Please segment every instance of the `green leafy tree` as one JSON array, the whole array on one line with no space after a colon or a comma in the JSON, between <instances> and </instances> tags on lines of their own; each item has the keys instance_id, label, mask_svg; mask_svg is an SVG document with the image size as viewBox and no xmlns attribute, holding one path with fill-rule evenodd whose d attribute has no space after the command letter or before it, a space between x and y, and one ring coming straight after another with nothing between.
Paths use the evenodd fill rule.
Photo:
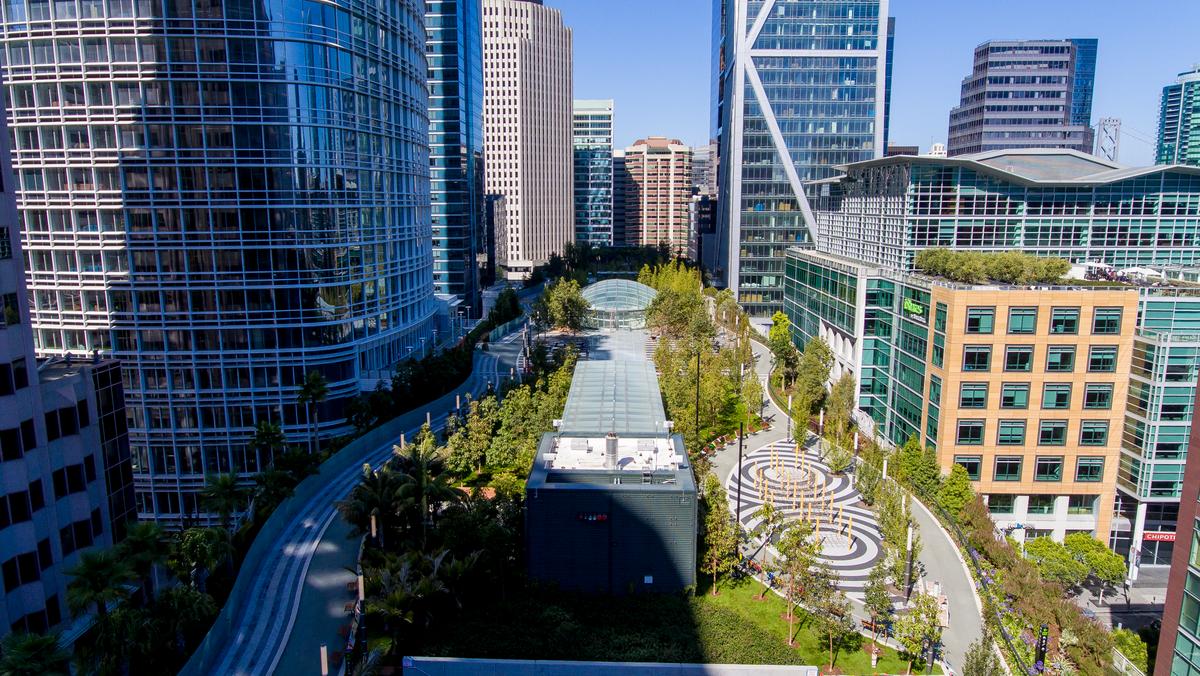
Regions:
<instances>
[{"instance_id":1,"label":"green leafy tree","mask_svg":"<svg viewBox=\"0 0 1200 676\"><path fill-rule=\"evenodd\" d=\"M990 636L986 635L971 643L964 657L962 671L963 675L978 676L1002 676L1005 672L991 647L993 642Z\"/></svg>"},{"instance_id":2,"label":"green leafy tree","mask_svg":"<svg viewBox=\"0 0 1200 676\"><path fill-rule=\"evenodd\" d=\"M1122 654L1144 673L1150 673L1148 661L1149 651L1147 643L1135 632L1122 628L1118 628L1111 631L1115 646Z\"/></svg>"},{"instance_id":3,"label":"green leafy tree","mask_svg":"<svg viewBox=\"0 0 1200 676\"><path fill-rule=\"evenodd\" d=\"M1125 559L1111 550L1102 542L1087 532L1077 532L1066 535L1063 544L1068 553L1077 561L1084 565L1089 575L1105 588L1120 584L1125 578L1127 571Z\"/></svg>"},{"instance_id":4,"label":"green leafy tree","mask_svg":"<svg viewBox=\"0 0 1200 676\"><path fill-rule=\"evenodd\" d=\"M576 331L582 328L591 304L582 296L580 283L573 279L563 278L554 281L547 285L542 295L534 305L533 314L534 320L541 325Z\"/></svg>"},{"instance_id":5,"label":"green leafy tree","mask_svg":"<svg viewBox=\"0 0 1200 676\"><path fill-rule=\"evenodd\" d=\"M897 470L900 478L916 491L920 496L929 497L936 497L940 488L941 474L935 451L921 444L914 434L898 452Z\"/></svg>"},{"instance_id":6,"label":"green leafy tree","mask_svg":"<svg viewBox=\"0 0 1200 676\"><path fill-rule=\"evenodd\" d=\"M760 600L764 598L768 590L767 581L767 575L772 566L767 557L767 547L772 543L784 524L783 515L772 503L766 502L753 514L757 522L751 532L752 536L762 538L764 544L761 550L762 554L760 561L762 591L758 596Z\"/></svg>"},{"instance_id":7,"label":"green leafy tree","mask_svg":"<svg viewBox=\"0 0 1200 676\"><path fill-rule=\"evenodd\" d=\"M168 559L168 564L180 579L187 579L190 585L202 592L206 590L207 577L217 566L226 561L231 561L234 551L227 531L219 528L189 528L179 534Z\"/></svg>"},{"instance_id":8,"label":"green leafy tree","mask_svg":"<svg viewBox=\"0 0 1200 676\"><path fill-rule=\"evenodd\" d=\"M135 579L134 571L124 559L114 550L85 551L77 564L66 572L72 578L68 584L67 595L67 602L72 614L77 615L92 609L100 622L108 615L107 604L128 598L127 585Z\"/></svg>"},{"instance_id":9,"label":"green leafy tree","mask_svg":"<svg viewBox=\"0 0 1200 676\"><path fill-rule=\"evenodd\" d=\"M829 670L833 671L836 651L854 641L860 640L851 612L850 603L837 588L837 574L823 565L825 570L819 583L810 606L817 611L812 615L816 623L817 633L827 642L829 659Z\"/></svg>"},{"instance_id":10,"label":"green leafy tree","mask_svg":"<svg viewBox=\"0 0 1200 676\"><path fill-rule=\"evenodd\" d=\"M70 673L69 666L69 654L60 646L58 633L44 635L14 632L0 640L0 676L65 676Z\"/></svg>"},{"instance_id":11,"label":"green leafy tree","mask_svg":"<svg viewBox=\"0 0 1200 676\"><path fill-rule=\"evenodd\" d=\"M727 575L734 569L738 559L738 537L733 525L725 491L717 477L710 473L705 475L703 483L704 516L701 560L705 569L712 577L713 583L712 594L717 596L720 577Z\"/></svg>"},{"instance_id":12,"label":"green leafy tree","mask_svg":"<svg viewBox=\"0 0 1200 676\"><path fill-rule=\"evenodd\" d=\"M463 425L459 426L447 441L448 456L447 464L452 470L461 474L467 474L481 469L487 458L487 453L496 428L501 406L493 395L479 400L468 400L468 411Z\"/></svg>"},{"instance_id":13,"label":"green leafy tree","mask_svg":"<svg viewBox=\"0 0 1200 676\"><path fill-rule=\"evenodd\" d=\"M233 473L209 475L205 486L200 493L200 503L206 509L217 514L222 528L230 531L232 515L246 507L249 494L249 490L241 484L239 477Z\"/></svg>"},{"instance_id":14,"label":"green leafy tree","mask_svg":"<svg viewBox=\"0 0 1200 676\"><path fill-rule=\"evenodd\" d=\"M810 340L806 345L800 357L797 369L796 387L807 394L806 398L813 410L817 408L825 398L826 388L834 358L833 352L822 338L817 337Z\"/></svg>"},{"instance_id":15,"label":"green leafy tree","mask_svg":"<svg viewBox=\"0 0 1200 676\"><path fill-rule=\"evenodd\" d=\"M893 601L887 586L887 572L883 564L877 564L870 570L864 590L864 605L874 626L873 631L873 640L878 640L879 626L889 618L893 611Z\"/></svg>"},{"instance_id":16,"label":"green leafy tree","mask_svg":"<svg viewBox=\"0 0 1200 676\"><path fill-rule=\"evenodd\" d=\"M317 430L319 426L319 405L327 399L329 392L328 381L319 371L313 370L307 373L304 382L300 387L297 394L297 403L304 408L309 429L309 451L314 454L318 449Z\"/></svg>"},{"instance_id":17,"label":"green leafy tree","mask_svg":"<svg viewBox=\"0 0 1200 676\"><path fill-rule=\"evenodd\" d=\"M935 598L927 594L919 593L913 595L911 605L908 611L899 617L895 624L895 638L902 648L909 661L907 671L911 673L913 661L919 661L924 663L927 658L927 653L940 641L942 629L940 624L938 604Z\"/></svg>"},{"instance_id":18,"label":"green leafy tree","mask_svg":"<svg viewBox=\"0 0 1200 676\"><path fill-rule=\"evenodd\" d=\"M852 433L851 424L852 416L857 404L857 385L852 372L846 372L834 382L826 403L825 430L825 435L841 445L849 447L853 444L851 439Z\"/></svg>"},{"instance_id":19,"label":"green leafy tree","mask_svg":"<svg viewBox=\"0 0 1200 676\"><path fill-rule=\"evenodd\" d=\"M1083 562L1076 560L1066 546L1047 537L1037 537L1025 542L1024 549L1025 557L1035 564L1042 579L1059 584L1068 589L1072 589L1081 585L1087 577L1089 572L1087 567Z\"/></svg>"},{"instance_id":20,"label":"green leafy tree","mask_svg":"<svg viewBox=\"0 0 1200 676\"><path fill-rule=\"evenodd\" d=\"M806 521L798 521L792 523L783 534L777 547L782 559L780 568L783 575L786 606L786 615L788 622L788 646L794 646L794 636L795 606L816 586L815 572L817 556L820 550L820 543L814 536L814 529L812 524Z\"/></svg>"},{"instance_id":21,"label":"green leafy tree","mask_svg":"<svg viewBox=\"0 0 1200 676\"><path fill-rule=\"evenodd\" d=\"M963 466L956 463L952 467L951 471L942 484L937 494L938 503L951 515L957 516L964 506L974 499L974 493L969 475Z\"/></svg>"}]
</instances>

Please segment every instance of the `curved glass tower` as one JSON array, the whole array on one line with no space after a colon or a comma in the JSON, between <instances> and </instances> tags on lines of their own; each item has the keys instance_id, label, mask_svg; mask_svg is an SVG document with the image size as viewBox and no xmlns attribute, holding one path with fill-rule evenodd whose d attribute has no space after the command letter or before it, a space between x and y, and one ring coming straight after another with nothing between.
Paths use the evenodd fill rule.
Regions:
<instances>
[{"instance_id":1,"label":"curved glass tower","mask_svg":"<svg viewBox=\"0 0 1200 676\"><path fill-rule=\"evenodd\" d=\"M433 314L424 7L416 0L331 0L13 0L3 5L3 79L7 89L21 221L38 352L45 354L107 352L123 361L139 516L182 521L202 512L195 497L207 473L233 471L248 477L271 461L248 445L257 421L277 421L294 442L304 438L312 421L326 437L344 429L344 404L360 392L362 380L380 376L422 344ZM309 415L296 402L299 383L315 369L329 379L329 398Z\"/></svg>"}]
</instances>

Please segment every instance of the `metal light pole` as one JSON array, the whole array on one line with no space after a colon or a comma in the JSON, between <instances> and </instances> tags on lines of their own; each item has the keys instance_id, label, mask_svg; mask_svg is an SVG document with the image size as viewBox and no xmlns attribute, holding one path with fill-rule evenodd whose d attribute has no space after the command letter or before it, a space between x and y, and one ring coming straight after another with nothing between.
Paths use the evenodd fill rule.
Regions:
<instances>
[{"instance_id":1,"label":"metal light pole","mask_svg":"<svg viewBox=\"0 0 1200 676\"><path fill-rule=\"evenodd\" d=\"M785 413L787 418L787 437L792 440L792 420L791 416L792 408L792 399L793 395L789 394L787 403L788 409Z\"/></svg>"},{"instance_id":2,"label":"metal light pole","mask_svg":"<svg viewBox=\"0 0 1200 676\"><path fill-rule=\"evenodd\" d=\"M321 676L329 676L329 664L327 644L323 642L320 645L320 670Z\"/></svg>"},{"instance_id":3,"label":"metal light pole","mask_svg":"<svg viewBox=\"0 0 1200 676\"><path fill-rule=\"evenodd\" d=\"M744 435L744 423L739 423L738 461L736 470L737 481L736 485L737 489L736 494L736 511L734 515L734 523L736 527L740 521L741 496L743 479L742 473L743 457Z\"/></svg>"},{"instance_id":4,"label":"metal light pole","mask_svg":"<svg viewBox=\"0 0 1200 676\"><path fill-rule=\"evenodd\" d=\"M701 365L701 354L700 347L697 345L696 363L697 361L696 374L695 416L695 430L697 446L698 451L701 439L699 423L700 411L700 395Z\"/></svg>"},{"instance_id":5,"label":"metal light pole","mask_svg":"<svg viewBox=\"0 0 1200 676\"><path fill-rule=\"evenodd\" d=\"M907 529L907 542L906 547L907 553L906 576L905 580L906 600L907 604L910 600L912 589L913 548L913 530L910 522Z\"/></svg>"}]
</instances>

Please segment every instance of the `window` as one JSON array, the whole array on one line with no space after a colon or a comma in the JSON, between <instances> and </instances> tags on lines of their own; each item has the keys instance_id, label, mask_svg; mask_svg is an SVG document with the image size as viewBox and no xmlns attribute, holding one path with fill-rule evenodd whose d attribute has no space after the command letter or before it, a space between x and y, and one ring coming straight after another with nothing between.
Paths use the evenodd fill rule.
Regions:
<instances>
[{"instance_id":1,"label":"window","mask_svg":"<svg viewBox=\"0 0 1200 676\"><path fill-rule=\"evenodd\" d=\"M975 371L973 372L988 371L990 368L990 362L991 346L968 346L964 348L963 367L963 371Z\"/></svg>"},{"instance_id":2,"label":"window","mask_svg":"<svg viewBox=\"0 0 1200 676\"><path fill-rule=\"evenodd\" d=\"M1038 515L1053 514L1055 510L1054 511L1055 495L1030 495L1028 502L1028 513Z\"/></svg>"},{"instance_id":3,"label":"window","mask_svg":"<svg viewBox=\"0 0 1200 676\"><path fill-rule=\"evenodd\" d=\"M992 334L994 329L995 308L967 308L966 334Z\"/></svg>"},{"instance_id":4,"label":"window","mask_svg":"<svg viewBox=\"0 0 1200 676\"><path fill-rule=\"evenodd\" d=\"M944 332L946 328L947 312L947 306L943 303L937 303L935 313L935 330L937 331Z\"/></svg>"},{"instance_id":5,"label":"window","mask_svg":"<svg viewBox=\"0 0 1200 676\"><path fill-rule=\"evenodd\" d=\"M1078 333L1079 317L1080 312L1078 308L1054 308L1051 315L1050 330L1050 334L1073 335Z\"/></svg>"},{"instance_id":6,"label":"window","mask_svg":"<svg viewBox=\"0 0 1200 676\"><path fill-rule=\"evenodd\" d=\"M1008 322L1008 334L1032 334L1036 332L1037 310L1036 306L1026 308L1010 308Z\"/></svg>"},{"instance_id":7,"label":"window","mask_svg":"<svg viewBox=\"0 0 1200 676\"><path fill-rule=\"evenodd\" d=\"M1067 421L1041 421L1039 427L1039 445L1049 445L1056 446L1065 444L1066 440Z\"/></svg>"},{"instance_id":8,"label":"window","mask_svg":"<svg viewBox=\"0 0 1200 676\"><path fill-rule=\"evenodd\" d=\"M1022 468L1022 456L997 456L995 460L994 471L994 481L1020 481Z\"/></svg>"},{"instance_id":9,"label":"window","mask_svg":"<svg viewBox=\"0 0 1200 676\"><path fill-rule=\"evenodd\" d=\"M1068 515L1089 515L1094 514L1095 510L1096 496L1092 495L1073 495L1068 497Z\"/></svg>"},{"instance_id":10,"label":"window","mask_svg":"<svg viewBox=\"0 0 1200 676\"><path fill-rule=\"evenodd\" d=\"M1084 408L1089 409L1112 409L1113 388L1113 384L1099 384L1093 383L1085 385L1085 393Z\"/></svg>"},{"instance_id":11,"label":"window","mask_svg":"<svg viewBox=\"0 0 1200 676\"><path fill-rule=\"evenodd\" d=\"M1115 372L1116 368L1117 354L1117 346L1092 346L1089 351L1088 372Z\"/></svg>"},{"instance_id":12,"label":"window","mask_svg":"<svg viewBox=\"0 0 1200 676\"><path fill-rule=\"evenodd\" d=\"M1008 346L1006 350L1004 371L1030 371L1032 366L1033 352L1033 346Z\"/></svg>"},{"instance_id":13,"label":"window","mask_svg":"<svg viewBox=\"0 0 1200 676\"><path fill-rule=\"evenodd\" d=\"M929 394L930 403L936 405L940 405L941 401L942 381L935 375L930 375Z\"/></svg>"},{"instance_id":14,"label":"window","mask_svg":"<svg viewBox=\"0 0 1200 676\"><path fill-rule=\"evenodd\" d=\"M998 437L997 441L998 445L1023 445L1025 441L1026 422L1022 420L1001 420L998 424Z\"/></svg>"},{"instance_id":15,"label":"window","mask_svg":"<svg viewBox=\"0 0 1200 676\"><path fill-rule=\"evenodd\" d=\"M980 420L963 420L958 422L957 443L961 445L980 445L983 443L984 431L984 421Z\"/></svg>"},{"instance_id":16,"label":"window","mask_svg":"<svg viewBox=\"0 0 1200 676\"><path fill-rule=\"evenodd\" d=\"M1061 481L1063 474L1063 456L1040 456L1036 458L1035 467L1035 481Z\"/></svg>"},{"instance_id":17,"label":"window","mask_svg":"<svg viewBox=\"0 0 1200 676\"><path fill-rule=\"evenodd\" d=\"M990 513L995 514L1010 514L1014 512L1015 496L1011 495L993 495L988 496L987 504Z\"/></svg>"},{"instance_id":18,"label":"window","mask_svg":"<svg viewBox=\"0 0 1200 676\"><path fill-rule=\"evenodd\" d=\"M1075 346L1049 346L1047 354L1046 371L1054 373L1072 372L1074 368L1075 356Z\"/></svg>"},{"instance_id":19,"label":"window","mask_svg":"<svg viewBox=\"0 0 1200 676\"><path fill-rule=\"evenodd\" d=\"M9 228L5 227L0 227L0 260L11 259L12 253L11 237Z\"/></svg>"},{"instance_id":20,"label":"window","mask_svg":"<svg viewBox=\"0 0 1200 676\"><path fill-rule=\"evenodd\" d=\"M982 460L981 456L971 456L955 455L954 462L964 467L970 479L974 481L980 480Z\"/></svg>"},{"instance_id":21,"label":"window","mask_svg":"<svg viewBox=\"0 0 1200 676\"><path fill-rule=\"evenodd\" d=\"M1104 457L1100 456L1080 456L1077 460L1075 482L1098 482L1102 481L1104 470Z\"/></svg>"},{"instance_id":22,"label":"window","mask_svg":"<svg viewBox=\"0 0 1200 676\"><path fill-rule=\"evenodd\" d=\"M1108 421L1084 421L1081 423L1080 436L1080 445L1085 446L1103 446L1107 444L1108 428Z\"/></svg>"},{"instance_id":23,"label":"window","mask_svg":"<svg viewBox=\"0 0 1200 676\"><path fill-rule=\"evenodd\" d=\"M987 404L988 387L986 383L962 383L960 390L960 408L985 408Z\"/></svg>"},{"instance_id":24,"label":"window","mask_svg":"<svg viewBox=\"0 0 1200 676\"><path fill-rule=\"evenodd\" d=\"M1092 334L1097 335L1120 335L1122 314L1122 308L1096 308L1094 312Z\"/></svg>"},{"instance_id":25,"label":"window","mask_svg":"<svg viewBox=\"0 0 1200 676\"><path fill-rule=\"evenodd\" d=\"M1006 383L1002 385L1001 402L1001 408L1012 409L1024 409L1028 407L1029 399L1030 385L1026 383Z\"/></svg>"},{"instance_id":26,"label":"window","mask_svg":"<svg viewBox=\"0 0 1200 676\"><path fill-rule=\"evenodd\" d=\"M1068 383L1046 383L1043 388L1043 394L1042 409L1066 409L1070 407L1072 385Z\"/></svg>"}]
</instances>

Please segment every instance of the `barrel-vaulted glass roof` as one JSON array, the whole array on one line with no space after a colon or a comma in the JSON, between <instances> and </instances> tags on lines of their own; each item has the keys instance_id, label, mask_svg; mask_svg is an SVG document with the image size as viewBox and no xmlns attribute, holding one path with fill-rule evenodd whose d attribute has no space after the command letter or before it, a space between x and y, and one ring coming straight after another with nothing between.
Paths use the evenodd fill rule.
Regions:
<instances>
[{"instance_id":1,"label":"barrel-vaulted glass roof","mask_svg":"<svg viewBox=\"0 0 1200 676\"><path fill-rule=\"evenodd\" d=\"M593 309L609 311L616 310L645 310L656 295L656 290L651 287L634 281L622 279L607 279L595 283L583 288L581 292L583 297L590 303Z\"/></svg>"},{"instance_id":2,"label":"barrel-vaulted glass roof","mask_svg":"<svg viewBox=\"0 0 1200 676\"><path fill-rule=\"evenodd\" d=\"M572 435L601 436L614 431L618 436L631 435L651 436L665 433L664 425L666 420L656 373L652 361L643 360L579 361L576 366L559 430L561 434Z\"/></svg>"}]
</instances>

